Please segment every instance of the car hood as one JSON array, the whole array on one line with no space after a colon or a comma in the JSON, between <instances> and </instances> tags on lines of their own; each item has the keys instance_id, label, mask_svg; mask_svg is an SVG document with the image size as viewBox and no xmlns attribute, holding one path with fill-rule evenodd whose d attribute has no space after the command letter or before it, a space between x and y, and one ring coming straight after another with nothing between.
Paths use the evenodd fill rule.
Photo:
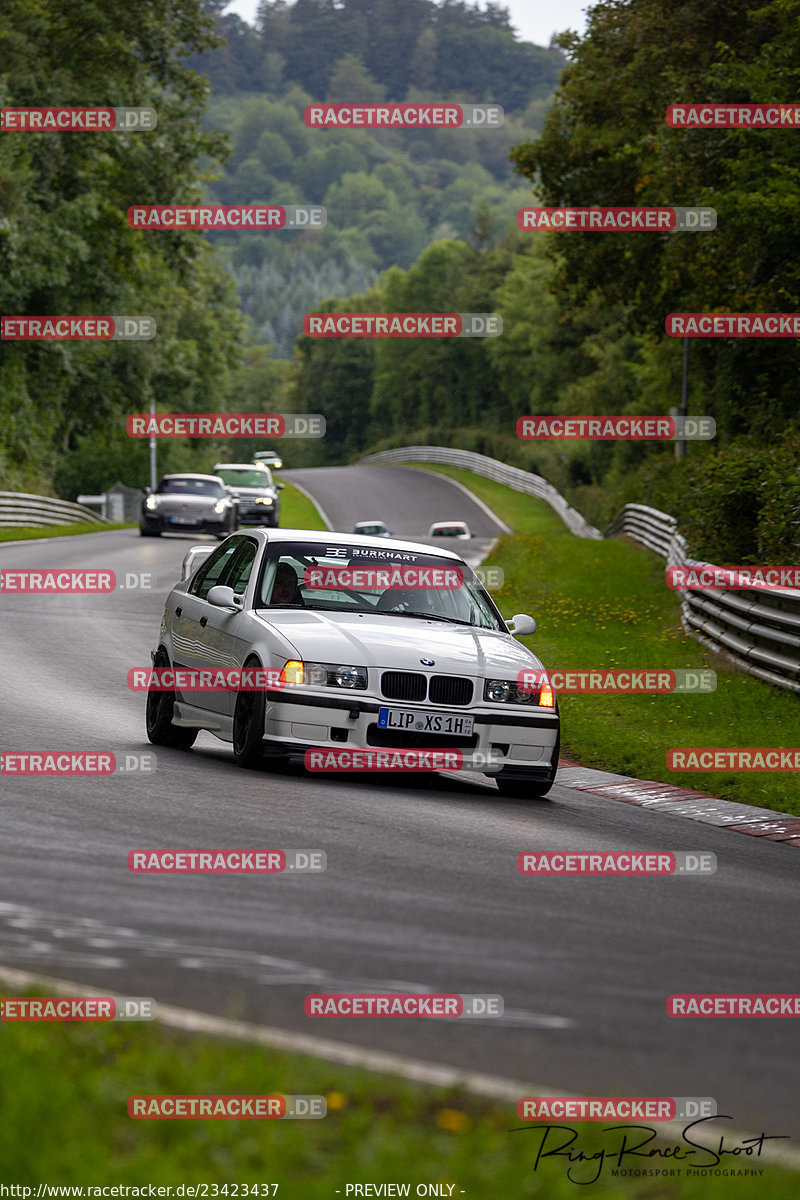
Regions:
<instances>
[{"instance_id":1,"label":"car hood","mask_svg":"<svg viewBox=\"0 0 800 1200\"><path fill-rule=\"evenodd\" d=\"M343 663L377 668L455 674L467 676L488 675L514 679L521 668L543 667L537 657L509 634L472 627L387 614L381 615L284 610L270 619L265 611L258 612L256 619L279 631L294 648L298 658L310 662ZM432 658L434 666L422 665L421 658Z\"/></svg>"},{"instance_id":2,"label":"car hood","mask_svg":"<svg viewBox=\"0 0 800 1200\"><path fill-rule=\"evenodd\" d=\"M169 513L178 513L185 509L190 512L197 512L212 508L221 497L170 494L166 493L156 495L158 511Z\"/></svg>"},{"instance_id":3,"label":"car hood","mask_svg":"<svg viewBox=\"0 0 800 1200\"><path fill-rule=\"evenodd\" d=\"M232 496L253 497L267 495L274 498L276 493L275 489L268 486L260 487L245 487L237 485L226 485L227 490Z\"/></svg>"}]
</instances>

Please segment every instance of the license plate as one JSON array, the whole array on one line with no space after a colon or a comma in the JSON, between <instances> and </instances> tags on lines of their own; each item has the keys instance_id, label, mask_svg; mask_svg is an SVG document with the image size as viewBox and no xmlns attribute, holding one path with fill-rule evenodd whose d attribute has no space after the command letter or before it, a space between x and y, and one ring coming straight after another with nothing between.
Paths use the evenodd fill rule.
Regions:
<instances>
[{"instance_id":1,"label":"license plate","mask_svg":"<svg viewBox=\"0 0 800 1200\"><path fill-rule=\"evenodd\" d=\"M191 517L175 516L170 516L170 523L185 525L190 524L194 524L196 523L195 519Z\"/></svg>"},{"instance_id":2,"label":"license plate","mask_svg":"<svg viewBox=\"0 0 800 1200\"><path fill-rule=\"evenodd\" d=\"M469 736L473 731L474 718L450 713L425 712L382 707L379 711L378 727L383 728L427 733Z\"/></svg>"}]
</instances>

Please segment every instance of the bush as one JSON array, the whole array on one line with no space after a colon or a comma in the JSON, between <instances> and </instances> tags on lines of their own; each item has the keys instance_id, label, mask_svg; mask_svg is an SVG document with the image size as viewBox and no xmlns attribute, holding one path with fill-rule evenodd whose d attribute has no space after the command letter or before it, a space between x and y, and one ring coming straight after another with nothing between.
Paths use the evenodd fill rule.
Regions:
<instances>
[{"instance_id":1,"label":"bush","mask_svg":"<svg viewBox=\"0 0 800 1200\"><path fill-rule=\"evenodd\" d=\"M800 562L800 435L791 432L776 450L764 450L765 470L762 505L759 515L758 536L758 551L762 562L775 565L786 565Z\"/></svg>"},{"instance_id":2,"label":"bush","mask_svg":"<svg viewBox=\"0 0 800 1200\"><path fill-rule=\"evenodd\" d=\"M732 444L725 449L692 463L687 469L683 485L673 512L694 556L723 564L740 564L759 561L758 527L765 482L765 449L747 444Z\"/></svg>"}]
</instances>

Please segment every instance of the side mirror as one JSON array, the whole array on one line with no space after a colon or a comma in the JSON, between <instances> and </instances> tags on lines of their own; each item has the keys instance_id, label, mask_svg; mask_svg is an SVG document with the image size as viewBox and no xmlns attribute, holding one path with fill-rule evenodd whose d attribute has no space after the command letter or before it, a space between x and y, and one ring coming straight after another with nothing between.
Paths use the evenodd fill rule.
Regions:
<instances>
[{"instance_id":1,"label":"side mirror","mask_svg":"<svg viewBox=\"0 0 800 1200\"><path fill-rule=\"evenodd\" d=\"M149 486L147 486L143 489L145 496L148 496L152 494L152 488Z\"/></svg>"},{"instance_id":2,"label":"side mirror","mask_svg":"<svg viewBox=\"0 0 800 1200\"><path fill-rule=\"evenodd\" d=\"M285 484L281 482L277 482L273 485L276 489L281 490L285 489Z\"/></svg>"},{"instance_id":3,"label":"side mirror","mask_svg":"<svg viewBox=\"0 0 800 1200\"><path fill-rule=\"evenodd\" d=\"M238 610L241 606L242 601L236 599L235 595L231 587L222 585L215 585L210 590L207 595L206 599L212 606L225 609L233 609Z\"/></svg>"},{"instance_id":4,"label":"side mirror","mask_svg":"<svg viewBox=\"0 0 800 1200\"><path fill-rule=\"evenodd\" d=\"M537 624L535 619L529 615L525 614L515 614L510 621L505 622L507 629L516 636L524 636L534 634L537 628Z\"/></svg>"}]
</instances>

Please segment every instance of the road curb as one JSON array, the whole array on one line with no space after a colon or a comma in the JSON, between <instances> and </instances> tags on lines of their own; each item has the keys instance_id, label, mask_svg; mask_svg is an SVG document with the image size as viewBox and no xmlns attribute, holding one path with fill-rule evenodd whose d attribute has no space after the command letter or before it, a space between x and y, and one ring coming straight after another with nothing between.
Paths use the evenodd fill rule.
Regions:
<instances>
[{"instance_id":1,"label":"road curb","mask_svg":"<svg viewBox=\"0 0 800 1200\"><path fill-rule=\"evenodd\" d=\"M610 799L659 811L753 836L800 847L800 816L726 800L681 786L617 775L592 768L585 768L568 760L560 759L556 780L557 784Z\"/></svg>"}]
</instances>

